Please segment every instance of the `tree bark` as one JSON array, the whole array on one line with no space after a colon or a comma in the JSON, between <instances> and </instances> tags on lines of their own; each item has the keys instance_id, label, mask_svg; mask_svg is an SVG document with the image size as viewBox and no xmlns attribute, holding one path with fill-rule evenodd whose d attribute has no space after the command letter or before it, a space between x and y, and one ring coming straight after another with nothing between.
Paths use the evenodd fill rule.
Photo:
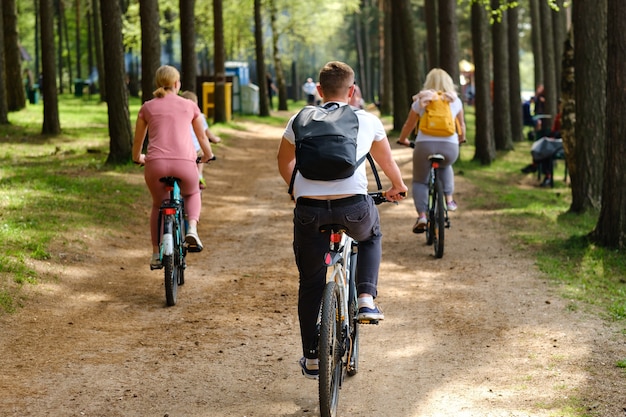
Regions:
<instances>
[{"instance_id":1,"label":"tree bark","mask_svg":"<svg viewBox=\"0 0 626 417\"><path fill-rule=\"evenodd\" d=\"M379 64L381 69L379 83L379 108L382 115L387 115L391 114L393 106L392 67L392 31L387 29L391 28L391 0L379 0Z\"/></svg>"},{"instance_id":2,"label":"tree bark","mask_svg":"<svg viewBox=\"0 0 626 417\"><path fill-rule=\"evenodd\" d=\"M508 76L509 64L509 59L507 33L507 11L503 11L502 20L492 23L493 73L493 87L492 92L493 96L494 120L494 132L496 147L497 150L513 150L513 145L511 127L510 94L510 85ZM495 11L499 6L499 0L491 0L492 7Z\"/></svg>"},{"instance_id":3,"label":"tree bark","mask_svg":"<svg viewBox=\"0 0 626 417\"><path fill-rule=\"evenodd\" d=\"M263 36L261 0L254 0L254 10L255 28L254 32L255 36L255 45L256 67L257 77L259 90L260 112L260 116L265 117L270 116L269 103L269 95L268 86L266 81L267 77L266 73L264 49L264 41Z\"/></svg>"},{"instance_id":4,"label":"tree bark","mask_svg":"<svg viewBox=\"0 0 626 417\"><path fill-rule=\"evenodd\" d=\"M396 8L398 19L398 23L401 29L400 34L403 40L404 55L404 67L406 82L405 96L416 94L421 88L422 83L419 76L419 62L415 37L414 24L411 14L411 6L409 0L397 0L393 2ZM411 101L409 100L409 106L405 109L408 113ZM406 117L406 112L403 116L402 125Z\"/></svg>"},{"instance_id":5,"label":"tree bark","mask_svg":"<svg viewBox=\"0 0 626 417\"><path fill-rule=\"evenodd\" d=\"M8 110L6 88L6 79L4 70L6 63L5 55L4 38L3 8L0 6L0 69L2 69L2 74L0 74L0 125L9 124L8 115Z\"/></svg>"},{"instance_id":6,"label":"tree bark","mask_svg":"<svg viewBox=\"0 0 626 417\"><path fill-rule=\"evenodd\" d=\"M437 0L424 0L424 15L426 28L427 60L427 71L434 68L439 67L439 48L438 35Z\"/></svg>"},{"instance_id":7,"label":"tree bark","mask_svg":"<svg viewBox=\"0 0 626 417\"><path fill-rule=\"evenodd\" d=\"M440 67L446 71L451 77L457 87L460 81L459 56L459 47L457 34L458 28L456 13L456 0L439 0L438 7L439 35L439 48L440 54L439 59Z\"/></svg>"},{"instance_id":8,"label":"tree bark","mask_svg":"<svg viewBox=\"0 0 626 417\"><path fill-rule=\"evenodd\" d=\"M521 90L520 63L519 54L514 52L520 49L519 45L518 8L511 8L507 10L508 44L508 51L510 52L508 58L509 92L510 118L511 133L513 141L520 141L524 140L523 128Z\"/></svg>"},{"instance_id":9,"label":"tree bark","mask_svg":"<svg viewBox=\"0 0 626 417\"><path fill-rule=\"evenodd\" d=\"M142 38L141 39L141 48L142 64L141 75L142 103L153 98L153 92L156 88L154 77L159 66L160 66L161 50L159 21L160 21L158 0L140 0L140 17Z\"/></svg>"},{"instance_id":10,"label":"tree bark","mask_svg":"<svg viewBox=\"0 0 626 417\"><path fill-rule=\"evenodd\" d=\"M17 21L17 10L15 0L2 0L5 56L5 67L2 69L5 74L7 107L9 111L17 111L25 107L25 91L22 80L22 72L21 68L22 60L19 45L19 41Z\"/></svg>"},{"instance_id":11,"label":"tree bark","mask_svg":"<svg viewBox=\"0 0 626 417\"><path fill-rule=\"evenodd\" d=\"M223 7L222 0L213 0L214 36L215 93L214 96L215 100L214 117L214 122L219 123L226 122L226 117L227 113L226 106L226 92L225 55L224 36L223 13Z\"/></svg>"},{"instance_id":12,"label":"tree bark","mask_svg":"<svg viewBox=\"0 0 626 417\"><path fill-rule=\"evenodd\" d=\"M101 9L102 29L105 71L106 77L106 92L108 112L108 122L110 141L110 152L106 164L125 164L131 162L132 138L132 132L130 123L128 103L128 93L125 76L124 55L122 32L122 16L119 1L104 1L100 2Z\"/></svg>"},{"instance_id":13,"label":"tree bark","mask_svg":"<svg viewBox=\"0 0 626 417\"><path fill-rule=\"evenodd\" d=\"M181 47L181 80L183 89L195 92L196 88L197 59L195 49L195 0L179 0L180 15Z\"/></svg>"},{"instance_id":14,"label":"tree bark","mask_svg":"<svg viewBox=\"0 0 626 417\"><path fill-rule=\"evenodd\" d=\"M492 104L490 94L490 74L489 35L487 15L483 5L478 3L473 3L471 7L472 48L474 57L475 69L475 154L473 159L484 165L490 164L496 157L495 142L493 132Z\"/></svg>"},{"instance_id":15,"label":"tree bark","mask_svg":"<svg viewBox=\"0 0 626 417\"><path fill-rule=\"evenodd\" d=\"M599 0L595 2L577 1L573 3L575 49L576 97L576 129L574 169L571 174L572 200L570 211L580 213L590 209L599 210L601 201L603 174L602 169L605 157L607 54L607 0Z\"/></svg>"},{"instance_id":16,"label":"tree bark","mask_svg":"<svg viewBox=\"0 0 626 417\"><path fill-rule=\"evenodd\" d=\"M106 76L104 66L104 54L102 42L102 21L100 15L100 0L92 0L93 19L94 37L94 42L96 62L98 73L98 87L100 95L100 102L106 102Z\"/></svg>"},{"instance_id":17,"label":"tree bark","mask_svg":"<svg viewBox=\"0 0 626 417\"><path fill-rule=\"evenodd\" d=\"M596 227L592 234L593 240L603 246L622 250L626 249L626 195L623 191L626 187L626 171L624 167L624 155L626 155L626 121L624 117L626 113L626 76L622 70L626 64L626 33L623 29L623 24L626 19L626 10L621 2L615 1L609 1L607 14L608 50L607 68L615 69L608 72L607 81L607 100L606 104L607 129L605 155L604 164L597 164L604 167L604 177L602 197L602 206Z\"/></svg>"},{"instance_id":18,"label":"tree bark","mask_svg":"<svg viewBox=\"0 0 626 417\"><path fill-rule=\"evenodd\" d=\"M401 10L396 2L392 0L391 13L391 27L392 41L391 43L393 63L392 71L393 81L393 131L400 131L407 116L411 101L410 95L415 93L408 90L407 84L406 59L406 48L405 41L401 27L402 23L402 19L400 18Z\"/></svg>"},{"instance_id":19,"label":"tree bark","mask_svg":"<svg viewBox=\"0 0 626 417\"><path fill-rule=\"evenodd\" d=\"M574 48L574 35L572 26L569 32L564 47L562 60L561 95L561 109L562 113L561 122L561 132L565 156L565 162L567 166L570 178L578 175L576 166L575 157L576 153L575 146L576 103L576 96Z\"/></svg>"},{"instance_id":20,"label":"tree bark","mask_svg":"<svg viewBox=\"0 0 626 417\"><path fill-rule=\"evenodd\" d=\"M58 100L56 82L55 46L54 39L54 9L53 0L40 0L41 34L42 58L42 84L40 88L42 92L43 106L43 117L42 134L56 135L61 132L59 119Z\"/></svg>"},{"instance_id":21,"label":"tree bark","mask_svg":"<svg viewBox=\"0 0 626 417\"><path fill-rule=\"evenodd\" d=\"M287 101L287 89L279 46L279 36L276 25L278 12L276 6L276 0L270 0L270 23L272 35L272 44L273 60L275 68L277 86L278 90L278 110L288 110Z\"/></svg>"},{"instance_id":22,"label":"tree bark","mask_svg":"<svg viewBox=\"0 0 626 417\"><path fill-rule=\"evenodd\" d=\"M531 18L531 39L534 61L534 87L544 84L543 65L542 34L541 30L540 9L539 2L544 0L529 0L529 6Z\"/></svg>"},{"instance_id":23,"label":"tree bark","mask_svg":"<svg viewBox=\"0 0 626 417\"><path fill-rule=\"evenodd\" d=\"M554 30L552 24L552 11L546 0L540 0L540 14L542 41L543 77L543 83L545 90L545 114L549 114L554 118L557 112L557 91L558 91L556 63L554 45Z\"/></svg>"}]
</instances>

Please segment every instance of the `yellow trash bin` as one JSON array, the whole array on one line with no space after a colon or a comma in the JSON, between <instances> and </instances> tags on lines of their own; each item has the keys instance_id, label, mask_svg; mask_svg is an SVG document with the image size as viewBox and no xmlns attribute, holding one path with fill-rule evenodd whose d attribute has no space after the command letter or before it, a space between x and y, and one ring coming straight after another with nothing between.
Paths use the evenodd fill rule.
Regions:
<instances>
[{"instance_id":1,"label":"yellow trash bin","mask_svg":"<svg viewBox=\"0 0 626 417\"><path fill-rule=\"evenodd\" d=\"M213 120L215 115L215 82L205 82L202 84L203 100L203 108L202 110L206 117ZM225 102L226 122L230 122L232 119L232 82L227 82L225 85Z\"/></svg>"}]
</instances>

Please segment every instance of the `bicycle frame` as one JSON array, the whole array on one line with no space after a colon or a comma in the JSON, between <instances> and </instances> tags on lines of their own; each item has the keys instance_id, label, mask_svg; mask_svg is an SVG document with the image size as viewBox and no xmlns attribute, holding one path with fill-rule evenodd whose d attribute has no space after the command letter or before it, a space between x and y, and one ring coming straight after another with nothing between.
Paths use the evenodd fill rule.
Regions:
<instances>
[{"instance_id":1,"label":"bicycle frame","mask_svg":"<svg viewBox=\"0 0 626 417\"><path fill-rule=\"evenodd\" d=\"M184 284L184 271L186 267L185 257L187 249L184 242L184 238L187 228L187 224L184 218L184 202L180 191L180 187L176 178L170 177L165 177L160 180L166 184L166 190L169 191L169 199L164 200L161 205L159 212L158 223L158 237L159 253L162 265L165 269L165 283L166 301L168 306L172 306L176 304L177 292L177 287Z\"/></svg>"},{"instance_id":2,"label":"bicycle frame","mask_svg":"<svg viewBox=\"0 0 626 417\"><path fill-rule=\"evenodd\" d=\"M342 231L331 230L330 241L330 250L325 257L325 263L327 267L332 267L326 282L334 281L337 285L339 290L341 302L341 309L340 313L341 317L342 327L345 330L350 328L348 309L353 296L350 291L350 281L356 278L352 276L355 271L350 271L347 264L353 264L347 261L353 253L357 243L345 233Z\"/></svg>"}]
</instances>

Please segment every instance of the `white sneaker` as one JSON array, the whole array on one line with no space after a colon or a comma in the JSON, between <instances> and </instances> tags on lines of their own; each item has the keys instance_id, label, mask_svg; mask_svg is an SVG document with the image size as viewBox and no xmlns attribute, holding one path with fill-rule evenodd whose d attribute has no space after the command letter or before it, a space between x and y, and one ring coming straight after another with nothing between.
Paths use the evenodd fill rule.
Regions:
<instances>
[{"instance_id":1,"label":"white sneaker","mask_svg":"<svg viewBox=\"0 0 626 417\"><path fill-rule=\"evenodd\" d=\"M185 239L185 243L186 243L189 251L192 252L200 252L204 249L202 243L197 234L197 231L193 229L190 229L186 235Z\"/></svg>"},{"instance_id":2,"label":"white sneaker","mask_svg":"<svg viewBox=\"0 0 626 417\"><path fill-rule=\"evenodd\" d=\"M161 256L157 253L154 253L151 258L150 265L150 269L152 270L156 269L160 269L163 267L162 264L160 257Z\"/></svg>"}]
</instances>

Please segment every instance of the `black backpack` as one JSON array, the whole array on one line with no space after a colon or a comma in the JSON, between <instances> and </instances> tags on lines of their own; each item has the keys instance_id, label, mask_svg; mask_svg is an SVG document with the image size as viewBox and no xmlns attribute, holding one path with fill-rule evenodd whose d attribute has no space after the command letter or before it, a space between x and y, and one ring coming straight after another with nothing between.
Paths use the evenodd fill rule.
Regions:
<instances>
[{"instance_id":1,"label":"black backpack","mask_svg":"<svg viewBox=\"0 0 626 417\"><path fill-rule=\"evenodd\" d=\"M292 194L296 171L300 172L305 179L328 181L348 178L353 175L355 171L366 158L370 160L371 166L375 169L369 153L363 157L357 160L357 140L359 125L358 118L351 106L347 105L340 106L336 103L329 103L322 107L316 106L308 106L302 109L294 119L292 126L295 136L295 143L296 163L291 180L288 193Z\"/></svg>"}]
</instances>

